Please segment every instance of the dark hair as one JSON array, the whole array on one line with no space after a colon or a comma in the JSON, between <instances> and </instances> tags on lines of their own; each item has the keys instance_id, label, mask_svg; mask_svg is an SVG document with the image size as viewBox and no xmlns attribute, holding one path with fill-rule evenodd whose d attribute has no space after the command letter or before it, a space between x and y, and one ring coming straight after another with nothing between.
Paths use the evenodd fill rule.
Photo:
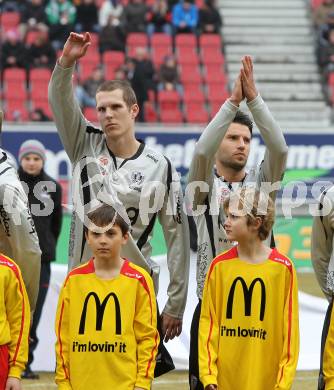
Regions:
<instances>
[{"instance_id":1,"label":"dark hair","mask_svg":"<svg viewBox=\"0 0 334 390\"><path fill-rule=\"evenodd\" d=\"M129 226L120 215L116 212L114 208L108 204L102 203L99 207L89 212L87 216L92 223L99 227L104 227L110 224L114 221L114 225L116 225L120 227L123 237L129 230ZM90 226L84 226L85 232L87 235Z\"/></svg>"},{"instance_id":2,"label":"dark hair","mask_svg":"<svg viewBox=\"0 0 334 390\"><path fill-rule=\"evenodd\" d=\"M137 104L137 99L134 91L130 84L127 80L113 80L111 81L106 81L101 84L98 88L96 93L101 92L110 92L118 89L122 90L123 94L123 97L124 101L129 109L135 104Z\"/></svg>"},{"instance_id":3,"label":"dark hair","mask_svg":"<svg viewBox=\"0 0 334 390\"><path fill-rule=\"evenodd\" d=\"M244 125L248 127L251 134L252 136L253 124L253 123L248 115L240 110L238 110L233 121L233 123L238 123Z\"/></svg>"}]
</instances>

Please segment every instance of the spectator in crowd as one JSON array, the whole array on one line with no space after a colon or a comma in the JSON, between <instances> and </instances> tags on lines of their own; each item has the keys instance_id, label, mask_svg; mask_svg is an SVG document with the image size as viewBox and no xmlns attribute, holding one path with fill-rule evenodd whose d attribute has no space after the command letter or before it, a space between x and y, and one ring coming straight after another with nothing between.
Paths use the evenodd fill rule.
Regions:
<instances>
[{"instance_id":1,"label":"spectator in crowd","mask_svg":"<svg viewBox=\"0 0 334 390\"><path fill-rule=\"evenodd\" d=\"M318 30L318 47L326 47L328 44L329 34L330 30L334 29L334 12L333 12L329 14L328 14L327 18L326 23L321 25Z\"/></svg>"},{"instance_id":2,"label":"spectator in crowd","mask_svg":"<svg viewBox=\"0 0 334 390\"><path fill-rule=\"evenodd\" d=\"M203 6L199 10L199 27L200 33L213 33L220 34L220 29L222 25L222 20L220 14L215 6L215 0L204 0Z\"/></svg>"},{"instance_id":3,"label":"spectator in crowd","mask_svg":"<svg viewBox=\"0 0 334 390\"><path fill-rule=\"evenodd\" d=\"M316 26L319 27L327 22L327 18L329 14L334 13L334 0L323 0L321 4L316 8L313 14L313 19Z\"/></svg>"},{"instance_id":4,"label":"spectator in crowd","mask_svg":"<svg viewBox=\"0 0 334 390\"><path fill-rule=\"evenodd\" d=\"M28 201L39 240L41 251L42 251L39 290L36 307L32 320L32 325L30 331L30 338L28 363L22 377L28 379L38 379L38 375L31 370L31 364L33 360L33 354L39 341L36 333L49 285L50 277L50 262L55 260L56 256L56 245L61 229L62 217L61 194L61 188L59 184L49 176L45 172L43 168L46 158L44 145L36 140L27 140L21 146L19 152L19 158L20 166L18 170L19 177L28 194Z\"/></svg>"},{"instance_id":5,"label":"spectator in crowd","mask_svg":"<svg viewBox=\"0 0 334 390\"><path fill-rule=\"evenodd\" d=\"M38 34L35 41L28 49L28 53L30 58L29 63L31 68L44 67L53 67L55 63L56 59L56 53L49 39L48 35L48 31L44 29L41 29Z\"/></svg>"},{"instance_id":6,"label":"spectator in crowd","mask_svg":"<svg viewBox=\"0 0 334 390\"><path fill-rule=\"evenodd\" d=\"M22 39L24 40L26 36L27 32L41 28L46 28L46 20L45 7L42 0L30 0L25 3L23 10L21 14L20 27L19 27Z\"/></svg>"},{"instance_id":7,"label":"spectator in crowd","mask_svg":"<svg viewBox=\"0 0 334 390\"><path fill-rule=\"evenodd\" d=\"M148 14L148 19L149 23L147 27L147 33L151 36L155 32L163 32L170 35L172 34L171 21L171 14L168 9L168 5L166 0L155 0L154 4L152 5L151 9Z\"/></svg>"},{"instance_id":8,"label":"spectator in crowd","mask_svg":"<svg viewBox=\"0 0 334 390\"><path fill-rule=\"evenodd\" d=\"M198 7L194 4L193 4L192 0L181 0L173 7L172 16L172 24L176 33L195 33L196 28L198 23Z\"/></svg>"},{"instance_id":9,"label":"spectator in crowd","mask_svg":"<svg viewBox=\"0 0 334 390\"><path fill-rule=\"evenodd\" d=\"M102 5L99 11L99 23L100 27L104 27L108 24L109 20L109 17L112 16L116 19L120 20L123 11L123 7L120 1L118 0L105 0Z\"/></svg>"},{"instance_id":10,"label":"spectator in crowd","mask_svg":"<svg viewBox=\"0 0 334 390\"><path fill-rule=\"evenodd\" d=\"M77 85L76 89L76 93L79 103L81 107L96 107L96 103L95 96L98 88L105 80L103 71L101 67L97 66L93 71L91 75L82 85Z\"/></svg>"},{"instance_id":11,"label":"spectator in crowd","mask_svg":"<svg viewBox=\"0 0 334 390\"><path fill-rule=\"evenodd\" d=\"M319 64L323 69L324 74L326 77L328 73L334 71L334 29L331 29L329 33L328 45L324 47L320 47L319 50Z\"/></svg>"},{"instance_id":12,"label":"spectator in crowd","mask_svg":"<svg viewBox=\"0 0 334 390\"><path fill-rule=\"evenodd\" d=\"M132 78L130 79L133 90L134 89L139 107L139 111L138 120L142 122L145 121L144 115L144 111L143 107L145 101L149 100L148 90L155 90L155 70L152 61L149 59L147 49L143 47L137 47L135 54L134 63L135 65Z\"/></svg>"},{"instance_id":13,"label":"spectator in crowd","mask_svg":"<svg viewBox=\"0 0 334 390\"><path fill-rule=\"evenodd\" d=\"M125 52L126 36L124 26L121 24L119 19L111 14L108 19L108 23L103 27L99 34L99 48L101 53L110 50L121 51Z\"/></svg>"},{"instance_id":14,"label":"spectator in crowd","mask_svg":"<svg viewBox=\"0 0 334 390\"><path fill-rule=\"evenodd\" d=\"M75 29L79 32L83 32L87 31L94 32L98 32L100 28L98 21L98 9L96 3L95 5L95 0L82 0L77 7L77 13Z\"/></svg>"},{"instance_id":15,"label":"spectator in crowd","mask_svg":"<svg viewBox=\"0 0 334 390\"><path fill-rule=\"evenodd\" d=\"M43 122L47 122L51 120L46 114L42 108L35 108L35 109L31 111L29 115L29 119L30 121Z\"/></svg>"},{"instance_id":16,"label":"spectator in crowd","mask_svg":"<svg viewBox=\"0 0 334 390\"><path fill-rule=\"evenodd\" d=\"M163 62L160 67L158 77L159 84L158 85L158 90L176 90L180 93L182 93L182 87L180 83L179 78L176 60L173 54L165 57Z\"/></svg>"},{"instance_id":17,"label":"spectator in crowd","mask_svg":"<svg viewBox=\"0 0 334 390\"><path fill-rule=\"evenodd\" d=\"M127 77L124 67L121 67L117 68L114 75L114 79L117 80L127 80Z\"/></svg>"},{"instance_id":18,"label":"spectator in crowd","mask_svg":"<svg viewBox=\"0 0 334 390\"><path fill-rule=\"evenodd\" d=\"M18 31L13 29L14 30L9 30L6 34L5 42L3 44L1 49L2 59L2 67L3 69L11 67L17 67L24 68L28 65L27 56L27 51L23 43L20 39Z\"/></svg>"},{"instance_id":19,"label":"spectator in crowd","mask_svg":"<svg viewBox=\"0 0 334 390\"><path fill-rule=\"evenodd\" d=\"M124 7L121 19L127 33L136 32L146 32L147 19L147 15L148 9L143 0L130 0L128 4Z\"/></svg>"},{"instance_id":20,"label":"spectator in crowd","mask_svg":"<svg viewBox=\"0 0 334 390\"><path fill-rule=\"evenodd\" d=\"M53 43L55 49L57 50L63 45L67 38L67 37L72 30L76 19L76 9L70 0L50 0L46 7L47 21L50 27L50 38Z\"/></svg>"}]
</instances>

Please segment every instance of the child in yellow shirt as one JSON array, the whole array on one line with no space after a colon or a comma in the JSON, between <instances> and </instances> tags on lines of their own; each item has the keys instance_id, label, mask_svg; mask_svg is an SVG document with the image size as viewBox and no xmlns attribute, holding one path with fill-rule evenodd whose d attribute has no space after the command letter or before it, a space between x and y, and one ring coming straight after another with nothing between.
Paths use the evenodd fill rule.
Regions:
<instances>
[{"instance_id":1,"label":"child in yellow shirt","mask_svg":"<svg viewBox=\"0 0 334 390\"><path fill-rule=\"evenodd\" d=\"M56 332L57 336L56 349L57 366L56 371L56 381L59 389L85 390L90 389L115 389L119 390L140 389L150 389L153 378L159 337L157 329L157 313L153 282L146 271L120 256L121 248L127 241L129 227L110 205L103 204L88 214L89 222L86 231L87 242L94 256L86 263L72 270L67 277L61 290L56 317Z\"/></svg>"},{"instance_id":2,"label":"child in yellow shirt","mask_svg":"<svg viewBox=\"0 0 334 390\"><path fill-rule=\"evenodd\" d=\"M30 308L26 290L19 268L15 262L2 254L0 254L0 390L21 390L21 374L25 367L28 359L28 346L30 322Z\"/></svg>"}]
</instances>

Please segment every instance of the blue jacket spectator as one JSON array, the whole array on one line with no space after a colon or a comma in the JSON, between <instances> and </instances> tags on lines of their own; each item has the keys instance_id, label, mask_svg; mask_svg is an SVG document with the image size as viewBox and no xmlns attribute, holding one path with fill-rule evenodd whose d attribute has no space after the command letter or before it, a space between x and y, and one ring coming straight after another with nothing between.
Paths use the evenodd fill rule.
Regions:
<instances>
[{"instance_id":1,"label":"blue jacket spectator","mask_svg":"<svg viewBox=\"0 0 334 390\"><path fill-rule=\"evenodd\" d=\"M180 0L178 4L173 7L172 16L172 23L174 27L176 33L188 33L186 32L194 33L198 23L198 9L196 5L192 4L191 0Z\"/></svg>"}]
</instances>

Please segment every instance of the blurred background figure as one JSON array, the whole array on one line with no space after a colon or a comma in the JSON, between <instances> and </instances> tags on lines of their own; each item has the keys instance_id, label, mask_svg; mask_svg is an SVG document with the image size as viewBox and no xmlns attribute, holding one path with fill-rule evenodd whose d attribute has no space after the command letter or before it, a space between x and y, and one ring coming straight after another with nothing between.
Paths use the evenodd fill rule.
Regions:
<instances>
[{"instance_id":1,"label":"blurred background figure","mask_svg":"<svg viewBox=\"0 0 334 390\"><path fill-rule=\"evenodd\" d=\"M102 28L99 34L99 49L101 53L110 50L121 51L125 52L126 36L124 26L120 22L119 18L111 14L110 14L108 18L107 24Z\"/></svg>"},{"instance_id":2,"label":"blurred background figure","mask_svg":"<svg viewBox=\"0 0 334 390\"><path fill-rule=\"evenodd\" d=\"M57 182L44 172L44 165L46 156L44 145L36 140L27 140L21 146L19 152L19 161L20 165L18 171L19 177L27 193L29 205L35 225L42 253L41 258L41 267L38 298L35 311L33 316L30 334L29 354L28 363L21 377L28 379L37 379L40 377L30 369L34 357L33 355L38 343L37 333L36 333L49 285L50 277L50 262L56 260L56 247L62 224L61 187Z\"/></svg>"},{"instance_id":3,"label":"blurred background figure","mask_svg":"<svg viewBox=\"0 0 334 390\"><path fill-rule=\"evenodd\" d=\"M116 19L120 20L121 15L123 11L123 7L119 0L105 0L102 4L101 9L100 7L98 18L99 16L99 23L100 27L105 27L108 23L109 17L112 16Z\"/></svg>"},{"instance_id":4,"label":"blurred background figure","mask_svg":"<svg viewBox=\"0 0 334 390\"><path fill-rule=\"evenodd\" d=\"M75 31L79 32L79 33L87 31L92 32L98 32L100 28L98 21L98 8L96 4L95 5L95 0L82 0L76 8L76 18Z\"/></svg>"},{"instance_id":5,"label":"blurred background figure","mask_svg":"<svg viewBox=\"0 0 334 390\"><path fill-rule=\"evenodd\" d=\"M323 0L321 4L317 7L313 13L313 19L316 26L317 27L319 27L327 22L327 18L329 14L334 13L334 0Z\"/></svg>"},{"instance_id":6,"label":"blurred background figure","mask_svg":"<svg viewBox=\"0 0 334 390\"><path fill-rule=\"evenodd\" d=\"M195 33L198 22L198 7L190 0L181 0L173 7L172 16L172 24L174 28L174 33Z\"/></svg>"},{"instance_id":7,"label":"blurred background figure","mask_svg":"<svg viewBox=\"0 0 334 390\"><path fill-rule=\"evenodd\" d=\"M71 31L73 31L76 18L76 9L70 0L50 0L46 7L45 11L47 16L47 20L50 30L50 39L52 40L54 48L57 50L64 44L67 38Z\"/></svg>"},{"instance_id":8,"label":"blurred background figure","mask_svg":"<svg viewBox=\"0 0 334 390\"><path fill-rule=\"evenodd\" d=\"M147 18L148 8L143 0L130 0L128 4L124 7L121 19L123 25L127 33L136 32L146 32Z\"/></svg>"},{"instance_id":9,"label":"blurred background figure","mask_svg":"<svg viewBox=\"0 0 334 390\"><path fill-rule=\"evenodd\" d=\"M215 33L219 34L222 26L222 21L221 16L219 12L215 6L215 0L205 0L202 7L199 10L199 20L198 25L200 33Z\"/></svg>"},{"instance_id":10,"label":"blurred background figure","mask_svg":"<svg viewBox=\"0 0 334 390\"><path fill-rule=\"evenodd\" d=\"M43 0L32 0L26 1L23 5L23 9L21 15L20 24L19 28L22 39L25 40L27 33L38 29L47 27L45 8Z\"/></svg>"},{"instance_id":11,"label":"blurred background figure","mask_svg":"<svg viewBox=\"0 0 334 390\"><path fill-rule=\"evenodd\" d=\"M168 9L168 5L166 0L155 0L155 1L150 10L147 17L149 23L147 27L147 32L150 36L156 32L162 32L170 35L172 34L171 19L171 14Z\"/></svg>"},{"instance_id":12,"label":"blurred background figure","mask_svg":"<svg viewBox=\"0 0 334 390\"><path fill-rule=\"evenodd\" d=\"M160 67L158 77L158 90L177 90L182 95L182 87L180 83L177 65L175 57L172 55L165 57L163 62Z\"/></svg>"},{"instance_id":13,"label":"blurred background figure","mask_svg":"<svg viewBox=\"0 0 334 390\"><path fill-rule=\"evenodd\" d=\"M97 66L87 80L82 83L84 84L78 84L76 87L76 93L79 103L81 107L96 107L96 102L95 98L96 92L99 86L105 81L103 69L99 66Z\"/></svg>"},{"instance_id":14,"label":"blurred background figure","mask_svg":"<svg viewBox=\"0 0 334 390\"><path fill-rule=\"evenodd\" d=\"M18 31L13 29L8 31L5 36L5 41L2 46L1 49L2 69L11 67L15 67L26 68L28 64L28 58L27 51L23 43L20 38Z\"/></svg>"},{"instance_id":15,"label":"blurred background figure","mask_svg":"<svg viewBox=\"0 0 334 390\"><path fill-rule=\"evenodd\" d=\"M47 28L44 28L39 30L38 34L35 40L28 49L29 61L30 67L33 68L47 67L49 68L53 67L56 61L56 53L54 49L49 40Z\"/></svg>"}]
</instances>

